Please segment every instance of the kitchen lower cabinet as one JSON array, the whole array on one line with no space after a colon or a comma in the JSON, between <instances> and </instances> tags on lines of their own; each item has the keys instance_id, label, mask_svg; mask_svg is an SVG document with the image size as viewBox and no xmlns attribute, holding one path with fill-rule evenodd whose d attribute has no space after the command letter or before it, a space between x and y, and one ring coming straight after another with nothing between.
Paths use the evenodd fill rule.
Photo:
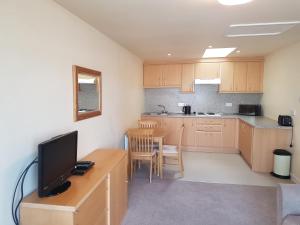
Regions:
<instances>
[{"instance_id":1,"label":"kitchen lower cabinet","mask_svg":"<svg viewBox=\"0 0 300 225\"><path fill-rule=\"evenodd\" d=\"M197 119L191 118L183 118L184 130L183 134L182 145L185 146L194 147L195 145L195 120Z\"/></svg>"},{"instance_id":2,"label":"kitchen lower cabinet","mask_svg":"<svg viewBox=\"0 0 300 225\"><path fill-rule=\"evenodd\" d=\"M164 144L169 145L178 145L179 137L179 133L181 125L182 127L183 122L183 118L179 118L165 117L167 118L162 118L162 125L161 127L167 130L167 135L164 139Z\"/></svg>"},{"instance_id":3,"label":"kitchen lower cabinet","mask_svg":"<svg viewBox=\"0 0 300 225\"><path fill-rule=\"evenodd\" d=\"M238 120L236 119L224 119L223 131L222 142L223 151L226 152L230 151L234 149L238 149Z\"/></svg>"},{"instance_id":4,"label":"kitchen lower cabinet","mask_svg":"<svg viewBox=\"0 0 300 225\"><path fill-rule=\"evenodd\" d=\"M221 152L222 137L222 133L221 132L217 132L201 131L197 130L196 133L196 143L197 147L212 148L218 148L214 151L217 152Z\"/></svg>"},{"instance_id":5,"label":"kitchen lower cabinet","mask_svg":"<svg viewBox=\"0 0 300 225\"><path fill-rule=\"evenodd\" d=\"M252 152L253 134L253 127L249 125L244 122L240 121L239 130L239 149L241 153L242 156L251 168L252 165Z\"/></svg>"},{"instance_id":6,"label":"kitchen lower cabinet","mask_svg":"<svg viewBox=\"0 0 300 225\"><path fill-rule=\"evenodd\" d=\"M273 162L274 158L273 153L274 150L280 148L284 149L288 148L292 134L290 129L281 129L271 128L267 129L261 128L255 128L240 120L239 133L239 148L242 156L253 171L258 172L270 173L273 169Z\"/></svg>"}]
</instances>

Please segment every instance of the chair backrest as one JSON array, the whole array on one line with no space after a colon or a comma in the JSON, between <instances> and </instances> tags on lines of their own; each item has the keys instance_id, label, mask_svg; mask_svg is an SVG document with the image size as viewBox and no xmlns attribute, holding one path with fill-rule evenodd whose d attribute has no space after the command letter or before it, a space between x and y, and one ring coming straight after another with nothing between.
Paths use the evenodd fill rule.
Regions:
<instances>
[{"instance_id":1,"label":"chair backrest","mask_svg":"<svg viewBox=\"0 0 300 225\"><path fill-rule=\"evenodd\" d=\"M180 126L178 141L177 148L179 153L181 150L182 141L184 129L184 124L182 124L181 128Z\"/></svg>"},{"instance_id":2,"label":"chair backrest","mask_svg":"<svg viewBox=\"0 0 300 225\"><path fill-rule=\"evenodd\" d=\"M138 123L138 127L141 128L148 128L152 129L154 128L158 128L158 123L157 121L147 120L139 120Z\"/></svg>"},{"instance_id":3,"label":"chair backrest","mask_svg":"<svg viewBox=\"0 0 300 225\"><path fill-rule=\"evenodd\" d=\"M150 153L154 151L153 146L153 129L147 129L137 128L135 129L130 129L127 134L128 134L128 148L131 153Z\"/></svg>"}]
</instances>

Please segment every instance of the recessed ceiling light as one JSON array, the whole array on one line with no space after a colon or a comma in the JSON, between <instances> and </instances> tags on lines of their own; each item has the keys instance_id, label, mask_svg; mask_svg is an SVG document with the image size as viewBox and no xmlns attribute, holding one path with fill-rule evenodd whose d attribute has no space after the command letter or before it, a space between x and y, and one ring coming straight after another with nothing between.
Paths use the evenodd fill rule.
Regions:
<instances>
[{"instance_id":1,"label":"recessed ceiling light","mask_svg":"<svg viewBox=\"0 0 300 225\"><path fill-rule=\"evenodd\" d=\"M248 3L252 1L253 0L218 0L219 3L223 5L239 5Z\"/></svg>"},{"instance_id":2,"label":"recessed ceiling light","mask_svg":"<svg viewBox=\"0 0 300 225\"><path fill-rule=\"evenodd\" d=\"M170 56L173 54L169 53L166 55Z\"/></svg>"},{"instance_id":3,"label":"recessed ceiling light","mask_svg":"<svg viewBox=\"0 0 300 225\"><path fill-rule=\"evenodd\" d=\"M209 44L208 48L212 48L214 46L210 45Z\"/></svg>"},{"instance_id":4,"label":"recessed ceiling light","mask_svg":"<svg viewBox=\"0 0 300 225\"><path fill-rule=\"evenodd\" d=\"M235 52L239 54L239 53L242 51L238 50Z\"/></svg>"},{"instance_id":5,"label":"recessed ceiling light","mask_svg":"<svg viewBox=\"0 0 300 225\"><path fill-rule=\"evenodd\" d=\"M225 57L227 56L237 48L209 48L211 49L206 49L204 54L203 57L204 58L210 58L221 57Z\"/></svg>"}]
</instances>

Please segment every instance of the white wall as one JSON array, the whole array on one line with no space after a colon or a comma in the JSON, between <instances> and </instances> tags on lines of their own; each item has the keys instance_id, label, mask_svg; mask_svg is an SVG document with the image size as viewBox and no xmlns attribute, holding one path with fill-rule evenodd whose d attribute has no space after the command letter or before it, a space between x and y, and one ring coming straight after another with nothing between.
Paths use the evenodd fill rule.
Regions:
<instances>
[{"instance_id":1,"label":"white wall","mask_svg":"<svg viewBox=\"0 0 300 225\"><path fill-rule=\"evenodd\" d=\"M79 158L99 147L120 147L124 131L130 126L134 126L143 109L142 68L142 61L122 47L76 17L51 0L1 0L0 5L0 106L0 149L1 153L0 188L0 224L7 225L12 224L10 209L13 188L20 173L25 167L37 154L37 144L53 136L76 129L79 129ZM79 122L73 122L72 66L74 64L102 71L103 78L103 115L101 116ZM25 190L26 194L36 188L37 183L36 168L28 175Z\"/></svg>"},{"instance_id":2,"label":"white wall","mask_svg":"<svg viewBox=\"0 0 300 225\"><path fill-rule=\"evenodd\" d=\"M266 57L265 65L264 84L264 93L262 101L264 112L266 116L277 120L278 114L290 114L290 110L297 110L297 115L293 117L295 126L294 131L294 146L293 150L294 152L292 164L292 175L294 180L300 183L300 42L298 43L278 51Z\"/></svg>"}]
</instances>

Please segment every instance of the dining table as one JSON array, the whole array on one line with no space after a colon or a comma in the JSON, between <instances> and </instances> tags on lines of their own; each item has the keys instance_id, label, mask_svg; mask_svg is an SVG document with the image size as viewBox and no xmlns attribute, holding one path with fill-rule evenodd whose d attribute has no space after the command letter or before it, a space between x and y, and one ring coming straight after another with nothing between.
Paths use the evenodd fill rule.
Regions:
<instances>
[{"instance_id":1,"label":"dining table","mask_svg":"<svg viewBox=\"0 0 300 225\"><path fill-rule=\"evenodd\" d=\"M158 155L157 170L157 174L162 180L163 176L163 141L165 137L166 137L168 133L166 129L160 128L151 128L154 130L153 133L153 142L158 144ZM128 158L129 162L130 162L130 151L128 154ZM135 128L131 128L126 131L127 134L130 129L137 129ZM129 164L128 162L128 167L129 167L128 171L130 171L130 163Z\"/></svg>"}]
</instances>

